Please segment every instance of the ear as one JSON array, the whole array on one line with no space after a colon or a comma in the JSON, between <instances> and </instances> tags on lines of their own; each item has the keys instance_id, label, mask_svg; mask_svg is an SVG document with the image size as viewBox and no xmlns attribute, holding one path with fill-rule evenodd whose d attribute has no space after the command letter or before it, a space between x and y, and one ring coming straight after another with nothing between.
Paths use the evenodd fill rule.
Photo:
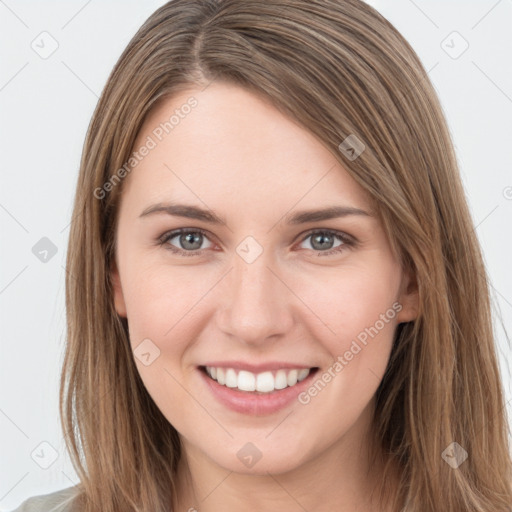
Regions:
<instances>
[{"instance_id":1,"label":"ear","mask_svg":"<svg viewBox=\"0 0 512 512\"><path fill-rule=\"evenodd\" d=\"M411 271L403 272L400 294L398 301L401 304L402 308L398 313L396 317L397 319L397 323L404 323L415 320L417 318L419 307L419 295L416 276Z\"/></svg>"},{"instance_id":2,"label":"ear","mask_svg":"<svg viewBox=\"0 0 512 512\"><path fill-rule=\"evenodd\" d=\"M121 282L118 269L115 260L112 264L111 273L111 280L113 288L113 293L114 303L116 311L120 316L125 318L127 317L126 308L124 297L121 285Z\"/></svg>"}]
</instances>

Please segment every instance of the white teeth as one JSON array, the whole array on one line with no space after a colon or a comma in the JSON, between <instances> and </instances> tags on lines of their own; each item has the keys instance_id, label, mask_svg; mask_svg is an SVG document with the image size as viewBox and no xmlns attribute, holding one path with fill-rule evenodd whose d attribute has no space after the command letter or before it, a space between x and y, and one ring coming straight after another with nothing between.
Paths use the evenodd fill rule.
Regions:
<instances>
[{"instance_id":1,"label":"white teeth","mask_svg":"<svg viewBox=\"0 0 512 512\"><path fill-rule=\"evenodd\" d=\"M269 392L274 391L275 387L275 381L272 372L269 371L258 374L256 380L256 390L260 392Z\"/></svg>"},{"instance_id":2,"label":"white teeth","mask_svg":"<svg viewBox=\"0 0 512 512\"><path fill-rule=\"evenodd\" d=\"M237 380L237 376L235 370L231 368L230 368L226 370L226 372L225 385L232 388L237 387L238 383Z\"/></svg>"},{"instance_id":3,"label":"white teeth","mask_svg":"<svg viewBox=\"0 0 512 512\"><path fill-rule=\"evenodd\" d=\"M246 371L240 371L238 375L238 388L243 391L255 391L256 387L255 378L254 374Z\"/></svg>"},{"instance_id":4,"label":"white teeth","mask_svg":"<svg viewBox=\"0 0 512 512\"><path fill-rule=\"evenodd\" d=\"M287 378L287 382L288 386L292 386L296 384L297 382L298 371L296 370L292 370L288 373Z\"/></svg>"},{"instance_id":5,"label":"white teeth","mask_svg":"<svg viewBox=\"0 0 512 512\"><path fill-rule=\"evenodd\" d=\"M302 369L298 371L297 381L299 382L303 380L308 376L309 372L309 370L307 369Z\"/></svg>"},{"instance_id":6,"label":"white teeth","mask_svg":"<svg viewBox=\"0 0 512 512\"><path fill-rule=\"evenodd\" d=\"M251 392L256 391L264 393L268 393L294 385L303 380L309 375L311 369L294 369L290 370L280 369L275 372L267 371L257 374L243 370L237 372L232 368L210 367L206 366L206 371L209 376L220 384L232 388L237 388L242 391Z\"/></svg>"},{"instance_id":7,"label":"white teeth","mask_svg":"<svg viewBox=\"0 0 512 512\"><path fill-rule=\"evenodd\" d=\"M281 369L276 372L274 388L280 390L278 389L283 389L287 387L288 386L287 381L287 376L286 371ZM309 373L309 370L306 371Z\"/></svg>"}]
</instances>

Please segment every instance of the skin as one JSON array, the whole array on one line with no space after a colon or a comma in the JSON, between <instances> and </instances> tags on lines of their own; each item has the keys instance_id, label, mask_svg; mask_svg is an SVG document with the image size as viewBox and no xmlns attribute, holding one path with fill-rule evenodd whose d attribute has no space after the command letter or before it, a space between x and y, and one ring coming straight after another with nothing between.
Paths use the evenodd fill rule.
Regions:
<instances>
[{"instance_id":1,"label":"skin","mask_svg":"<svg viewBox=\"0 0 512 512\"><path fill-rule=\"evenodd\" d=\"M116 235L116 261L112 269L117 314L127 318L133 349L148 337L161 353L149 366L134 358L138 371L151 397L180 435L184 455L180 461L177 510L230 511L245 509L249 500L253 511L351 511L384 510L368 500L375 483L383 478L380 465L367 463L374 396L386 368L397 324L417 317L417 293L410 276L403 272L376 216L355 215L300 225L289 225L283 219L294 212L336 205L351 206L371 213L370 198L319 140L260 97L231 84L215 82L204 90L195 87L161 103L146 119L134 147L139 148L155 128L193 95L199 103L145 156L124 181ZM212 360L283 361L320 368L319 376L347 351L360 332L375 323L396 301L403 307L307 406L296 401L276 413L257 416L230 411L213 397L196 367ZM207 208L226 220L226 226L159 213L140 217L141 212L153 204L172 201ZM158 237L177 228L204 229L209 236L199 237L199 254L190 257L173 254L166 245L193 252L180 242L180 235L158 246ZM312 228L340 231L356 239L356 244L328 257L319 253L342 245L336 237L321 247L309 233ZM249 265L235 249L249 235L264 249L260 256ZM236 454L248 441L254 444L263 456L252 468L245 467Z\"/></svg>"}]
</instances>

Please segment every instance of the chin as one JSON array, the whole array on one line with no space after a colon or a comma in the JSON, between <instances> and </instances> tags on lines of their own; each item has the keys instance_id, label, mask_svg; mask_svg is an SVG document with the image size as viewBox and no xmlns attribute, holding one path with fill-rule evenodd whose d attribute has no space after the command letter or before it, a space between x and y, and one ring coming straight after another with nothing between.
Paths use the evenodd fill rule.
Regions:
<instances>
[{"instance_id":1,"label":"chin","mask_svg":"<svg viewBox=\"0 0 512 512\"><path fill-rule=\"evenodd\" d=\"M267 442L250 441L234 442L220 453L206 453L216 465L220 466L227 470L240 474L259 476L264 476L268 474L280 474L292 471L303 465L306 461L304 447L300 445L286 447L274 445L276 444Z\"/></svg>"}]
</instances>

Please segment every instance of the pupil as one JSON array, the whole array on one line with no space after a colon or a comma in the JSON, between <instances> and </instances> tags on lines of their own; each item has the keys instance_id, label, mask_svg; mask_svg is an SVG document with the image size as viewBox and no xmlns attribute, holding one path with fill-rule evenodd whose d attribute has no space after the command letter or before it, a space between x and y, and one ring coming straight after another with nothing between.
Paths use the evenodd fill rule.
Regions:
<instances>
[{"instance_id":1,"label":"pupil","mask_svg":"<svg viewBox=\"0 0 512 512\"><path fill-rule=\"evenodd\" d=\"M329 235L319 234L317 234L314 238L315 242L318 241L325 241L325 240L329 241L330 237ZM316 248L324 249L326 248L325 245L323 247L320 245L321 246Z\"/></svg>"},{"instance_id":2,"label":"pupil","mask_svg":"<svg viewBox=\"0 0 512 512\"><path fill-rule=\"evenodd\" d=\"M197 236L193 233L188 233L184 235L182 235L182 241L184 238L185 243L183 245L188 248L191 249L197 249L201 244L199 243L198 247L187 247L187 244L191 243L193 245L195 240L196 243L201 235L197 235Z\"/></svg>"}]
</instances>

